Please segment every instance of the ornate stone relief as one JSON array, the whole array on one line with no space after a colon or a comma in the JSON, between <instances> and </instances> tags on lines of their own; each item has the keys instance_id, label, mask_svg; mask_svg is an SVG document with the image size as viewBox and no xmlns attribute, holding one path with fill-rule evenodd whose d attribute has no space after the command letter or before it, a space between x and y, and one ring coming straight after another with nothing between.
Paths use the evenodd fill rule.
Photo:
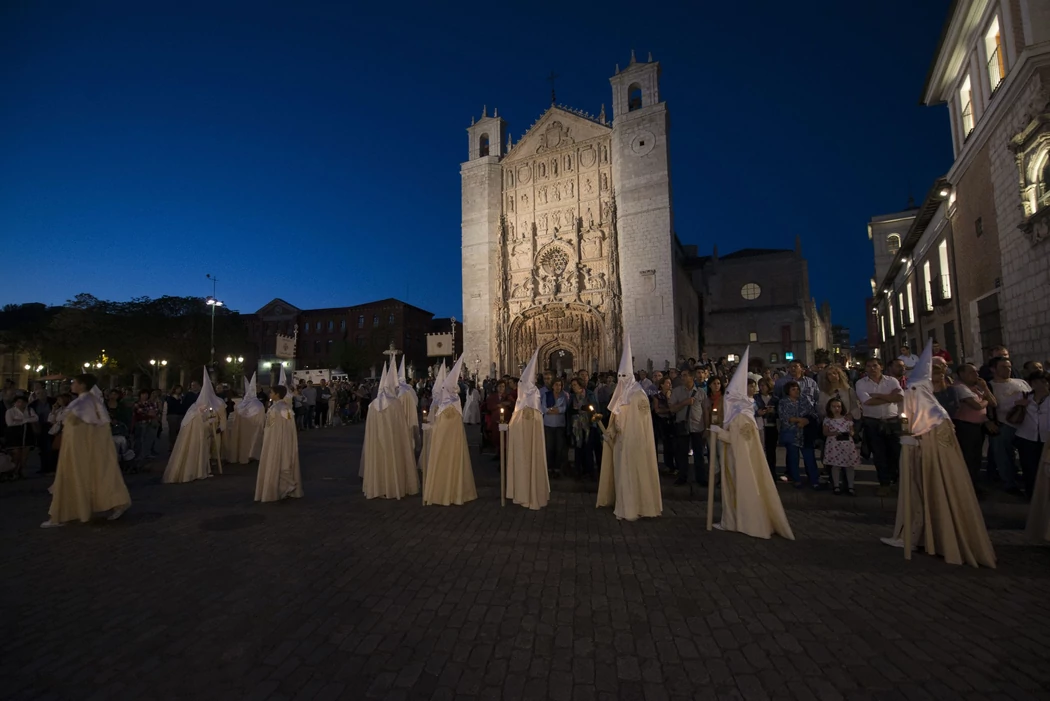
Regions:
<instances>
[{"instance_id":1,"label":"ornate stone relief","mask_svg":"<svg viewBox=\"0 0 1050 701\"><path fill-rule=\"evenodd\" d=\"M570 134L570 128L566 127L559 121L553 121L550 125L540 137L540 144L537 148L536 153L543 153L543 152L574 144L575 142L573 138Z\"/></svg>"},{"instance_id":2,"label":"ornate stone relief","mask_svg":"<svg viewBox=\"0 0 1050 701\"><path fill-rule=\"evenodd\" d=\"M1037 115L1028 118L1028 124L1011 140L1010 147L1015 156L1021 200L1019 206L1023 220L1019 227L1033 246L1050 238L1050 170L1047 165L1050 160L1050 100Z\"/></svg>"}]
</instances>

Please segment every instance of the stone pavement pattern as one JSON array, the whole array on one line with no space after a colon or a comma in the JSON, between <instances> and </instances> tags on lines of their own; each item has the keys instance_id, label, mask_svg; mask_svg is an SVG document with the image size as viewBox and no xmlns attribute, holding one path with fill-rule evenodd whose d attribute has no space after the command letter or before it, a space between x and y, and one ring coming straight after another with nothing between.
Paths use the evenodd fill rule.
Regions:
<instances>
[{"instance_id":1,"label":"stone pavement pattern","mask_svg":"<svg viewBox=\"0 0 1050 701\"><path fill-rule=\"evenodd\" d=\"M1016 521L989 519L1001 566L998 571L953 567L920 553L908 564L900 551L880 545L892 514L789 508L796 543L705 531L705 500L667 499L663 519L622 524L607 510L595 510L593 494L557 490L548 509L538 512L498 504L498 464L487 457L474 460L481 499L462 508L422 507L419 500L366 501L356 477L362 429L358 426L306 433L301 440L306 497L297 503L253 504L255 466L232 466L223 477L187 485L159 485L159 470L128 478L135 505L122 520L39 530L48 506L45 479L0 485L4 618L0 672L4 699L648 699L925 699L1050 699L1050 549L1026 545Z\"/></svg>"}]
</instances>

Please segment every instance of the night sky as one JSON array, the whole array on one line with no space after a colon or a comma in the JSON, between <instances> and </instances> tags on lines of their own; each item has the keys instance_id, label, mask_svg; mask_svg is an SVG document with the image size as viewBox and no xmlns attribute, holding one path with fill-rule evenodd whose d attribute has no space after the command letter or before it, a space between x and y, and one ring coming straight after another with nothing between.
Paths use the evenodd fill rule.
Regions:
<instances>
[{"instance_id":1,"label":"night sky","mask_svg":"<svg viewBox=\"0 0 1050 701\"><path fill-rule=\"evenodd\" d=\"M626 67L631 49L662 62L661 94L669 105L675 225L682 242L724 253L744 247L791 248L798 233L810 266L811 291L818 301L831 298L834 322L851 326L854 340L864 335L864 301L873 264L865 227L870 216L903 209L910 193L920 201L932 181L952 165L947 107L919 107L919 96L950 1L883 0L877 3L818 2L819 14L786 2L732 3L670 3L666 6L705 6L705 10L656 11L663 3L552 3L532 12L517 3L484 3L448 12L435 8L454 3L246 2L51 2L7 0L0 10L0 238L6 251L1 303L39 301L56 305L82 291L107 299L212 293L206 272L219 277L218 296L234 309L251 313L276 296L303 308L335 307L395 296L444 316L461 316L459 164L467 158L467 127L486 105L508 120L515 142L550 103L549 72L555 71L558 102L596 114L604 102L611 115L609 79L616 63Z\"/></svg>"}]
</instances>

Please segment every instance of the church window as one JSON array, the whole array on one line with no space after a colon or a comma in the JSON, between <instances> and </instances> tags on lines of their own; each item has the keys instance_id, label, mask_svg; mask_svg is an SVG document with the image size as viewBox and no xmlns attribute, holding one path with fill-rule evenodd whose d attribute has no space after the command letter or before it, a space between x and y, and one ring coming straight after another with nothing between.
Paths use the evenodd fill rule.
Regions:
<instances>
[{"instance_id":1,"label":"church window","mask_svg":"<svg viewBox=\"0 0 1050 701\"><path fill-rule=\"evenodd\" d=\"M360 315L358 319L358 327L359 329L364 327L365 318L364 315Z\"/></svg>"},{"instance_id":2,"label":"church window","mask_svg":"<svg viewBox=\"0 0 1050 701\"><path fill-rule=\"evenodd\" d=\"M895 233L889 235L887 238L887 252L891 255L896 255L901 246L901 236Z\"/></svg>"},{"instance_id":3,"label":"church window","mask_svg":"<svg viewBox=\"0 0 1050 701\"><path fill-rule=\"evenodd\" d=\"M628 89L628 111L633 111L639 109L643 106L642 99L642 91L640 85L634 82Z\"/></svg>"},{"instance_id":4,"label":"church window","mask_svg":"<svg viewBox=\"0 0 1050 701\"><path fill-rule=\"evenodd\" d=\"M489 136L486 134L482 134L479 139L479 157L485 157L489 155Z\"/></svg>"},{"instance_id":5,"label":"church window","mask_svg":"<svg viewBox=\"0 0 1050 701\"><path fill-rule=\"evenodd\" d=\"M746 283L741 289L741 296L746 300L753 301L759 297L761 293L761 287L756 283Z\"/></svg>"},{"instance_id":6,"label":"church window","mask_svg":"<svg viewBox=\"0 0 1050 701\"><path fill-rule=\"evenodd\" d=\"M757 342L758 340L757 332L750 332L749 335L749 342Z\"/></svg>"},{"instance_id":7,"label":"church window","mask_svg":"<svg viewBox=\"0 0 1050 701\"><path fill-rule=\"evenodd\" d=\"M373 327L378 327L379 325L379 315L377 314L373 316Z\"/></svg>"}]
</instances>

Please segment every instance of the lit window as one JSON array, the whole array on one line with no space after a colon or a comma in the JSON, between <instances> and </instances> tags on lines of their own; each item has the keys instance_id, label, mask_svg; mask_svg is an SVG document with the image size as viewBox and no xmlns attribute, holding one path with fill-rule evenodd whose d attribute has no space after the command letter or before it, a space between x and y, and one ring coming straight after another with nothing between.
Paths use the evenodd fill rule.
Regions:
<instances>
[{"instance_id":1,"label":"lit window","mask_svg":"<svg viewBox=\"0 0 1050 701\"><path fill-rule=\"evenodd\" d=\"M881 340L884 342L886 341L886 332L885 317L880 315L879 319L880 323Z\"/></svg>"},{"instance_id":2,"label":"lit window","mask_svg":"<svg viewBox=\"0 0 1050 701\"><path fill-rule=\"evenodd\" d=\"M759 285L755 283L746 283L741 289L741 296L746 300L755 300L761 295L761 289Z\"/></svg>"},{"instance_id":3,"label":"lit window","mask_svg":"<svg viewBox=\"0 0 1050 701\"><path fill-rule=\"evenodd\" d=\"M907 320L905 316L905 300L904 293L900 292L898 295L898 306L899 318L902 329L907 325Z\"/></svg>"},{"instance_id":4,"label":"lit window","mask_svg":"<svg viewBox=\"0 0 1050 701\"><path fill-rule=\"evenodd\" d=\"M925 288L925 309L928 311L933 311L934 305L933 306L932 287L931 265L929 261L926 261L923 266L923 273Z\"/></svg>"},{"instance_id":5,"label":"lit window","mask_svg":"<svg viewBox=\"0 0 1050 701\"><path fill-rule=\"evenodd\" d=\"M998 17L993 17L992 22L984 39L989 81L993 93L1000 84L1005 76L1005 62Z\"/></svg>"},{"instance_id":6,"label":"lit window","mask_svg":"<svg viewBox=\"0 0 1050 701\"><path fill-rule=\"evenodd\" d=\"M915 318L914 311L914 302L913 283L908 281L906 289L907 297L908 319L909 323L914 323Z\"/></svg>"},{"instance_id":7,"label":"lit window","mask_svg":"<svg viewBox=\"0 0 1050 701\"><path fill-rule=\"evenodd\" d=\"M947 239L940 243L938 250L939 258L939 283L941 286L941 298L946 300L951 299L952 294L951 289L951 279L948 258L948 248Z\"/></svg>"},{"instance_id":8,"label":"lit window","mask_svg":"<svg viewBox=\"0 0 1050 701\"><path fill-rule=\"evenodd\" d=\"M757 332L750 332L749 335L749 342L757 342Z\"/></svg>"},{"instance_id":9,"label":"lit window","mask_svg":"<svg viewBox=\"0 0 1050 701\"><path fill-rule=\"evenodd\" d=\"M887 300L887 311L886 318L888 318L889 324L889 338L895 336L895 329L894 320L893 305Z\"/></svg>"},{"instance_id":10,"label":"lit window","mask_svg":"<svg viewBox=\"0 0 1050 701\"><path fill-rule=\"evenodd\" d=\"M887 238L887 251L891 256L895 256L901 247L901 236L895 233L889 235Z\"/></svg>"},{"instance_id":11,"label":"lit window","mask_svg":"<svg viewBox=\"0 0 1050 701\"><path fill-rule=\"evenodd\" d=\"M969 75L967 75L959 92L960 113L962 122L964 137L968 137L973 130L975 123L973 111L971 81Z\"/></svg>"},{"instance_id":12,"label":"lit window","mask_svg":"<svg viewBox=\"0 0 1050 701\"><path fill-rule=\"evenodd\" d=\"M358 327L359 329L364 327L365 319L364 315L360 315L358 319Z\"/></svg>"}]
</instances>

